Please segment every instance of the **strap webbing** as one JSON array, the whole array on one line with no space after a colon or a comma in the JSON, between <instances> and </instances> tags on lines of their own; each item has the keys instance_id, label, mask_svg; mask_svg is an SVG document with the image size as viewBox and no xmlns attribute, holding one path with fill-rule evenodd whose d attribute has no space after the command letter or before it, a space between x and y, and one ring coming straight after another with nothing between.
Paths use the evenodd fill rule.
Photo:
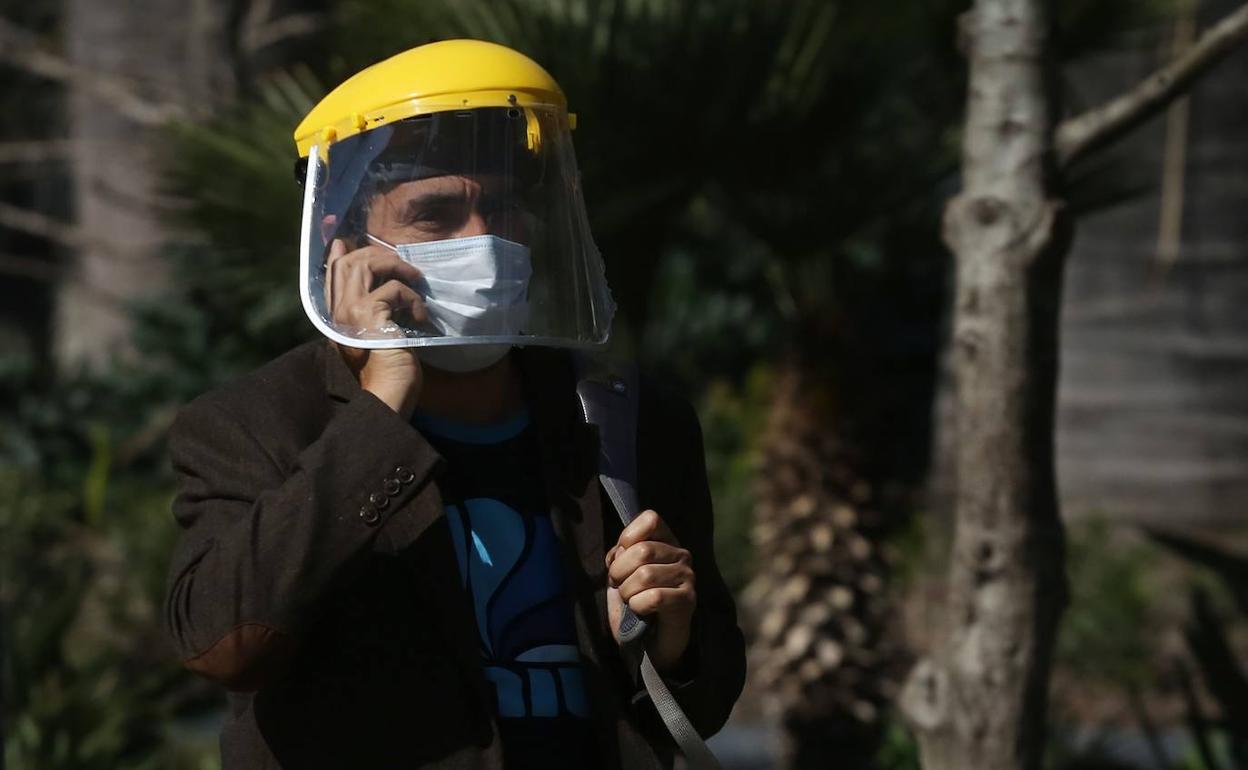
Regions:
<instances>
[{"instance_id":1,"label":"strap webbing","mask_svg":"<svg viewBox=\"0 0 1248 770\"><path fill-rule=\"evenodd\" d=\"M586 421L598 427L600 443L599 479L626 528L640 511L636 491L636 437L638 390L635 367L628 367L605 376L587 376L588 363L584 357L578 356L578 393ZM640 657L640 670L643 683L660 717L692 770L722 770L720 765L687 717L644 651L644 641L650 626L625 605L620 625L621 642L627 659L636 660Z\"/></svg>"},{"instance_id":2,"label":"strap webbing","mask_svg":"<svg viewBox=\"0 0 1248 770\"><path fill-rule=\"evenodd\" d=\"M643 653L640 669L645 686L658 713L691 768L695 770L722 770L720 765L679 705L650 660L647 654Z\"/></svg>"}]
</instances>

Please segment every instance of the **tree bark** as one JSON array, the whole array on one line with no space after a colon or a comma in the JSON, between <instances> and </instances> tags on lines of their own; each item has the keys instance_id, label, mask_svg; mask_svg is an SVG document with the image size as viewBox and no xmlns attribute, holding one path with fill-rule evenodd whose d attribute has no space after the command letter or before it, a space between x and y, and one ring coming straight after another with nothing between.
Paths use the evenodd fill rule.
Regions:
<instances>
[{"instance_id":1,"label":"tree bark","mask_svg":"<svg viewBox=\"0 0 1248 770\"><path fill-rule=\"evenodd\" d=\"M54 326L54 356L62 366L101 365L113 354L129 354L130 301L159 295L169 278L160 251L166 236L156 203L160 125L169 114L203 115L208 105L227 93L231 76L224 31L226 8L222 0L135 0L123 4L70 0L65 6L65 64L60 69L69 88L68 115L77 225L74 230L84 236L70 271L58 292ZM149 120L132 109L134 104L166 105ZM119 99L100 84L113 84L130 96L128 100Z\"/></svg>"},{"instance_id":2,"label":"tree bark","mask_svg":"<svg viewBox=\"0 0 1248 770\"><path fill-rule=\"evenodd\" d=\"M932 652L914 668L902 696L902 707L917 730L925 770L1039 768L1043 752L1047 683L1055 632L1065 600L1063 534L1055 495L1053 428L1061 267L1070 236L1062 206L1051 194L1053 115L1049 9L1046 0L978 0L963 22L970 67L962 192L947 204L943 235L956 260L956 283L952 357L956 440L953 543L949 569L947 615Z\"/></svg>"},{"instance_id":3,"label":"tree bark","mask_svg":"<svg viewBox=\"0 0 1248 770\"><path fill-rule=\"evenodd\" d=\"M1231 14L1167 67L1123 96L1053 129L1057 111L1048 0L977 0L962 29L970 62L962 192L947 205L943 235L955 258L957 278L950 359L953 382L954 528L944 621L930 653L915 666L902 693L901 707L917 730L925 770L1038 769L1042 764L1048 677L1058 623L1066 598L1063 531L1056 498L1053 443L1061 276L1073 229L1055 193L1065 163L1126 133L1179 96L1203 72L1248 37L1248 4Z\"/></svg>"}]
</instances>

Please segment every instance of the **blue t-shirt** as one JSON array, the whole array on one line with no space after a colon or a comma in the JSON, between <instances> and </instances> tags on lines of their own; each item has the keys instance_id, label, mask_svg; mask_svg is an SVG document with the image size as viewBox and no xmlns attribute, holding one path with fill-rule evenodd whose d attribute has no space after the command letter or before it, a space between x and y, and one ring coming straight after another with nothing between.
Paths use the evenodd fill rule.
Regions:
<instances>
[{"instance_id":1,"label":"blue t-shirt","mask_svg":"<svg viewBox=\"0 0 1248 770\"><path fill-rule=\"evenodd\" d=\"M439 482L464 589L472 603L485 676L494 686L496 708L507 768L595 767L598 763L593 740L574 621L572 598L567 587L560 545L552 526L535 438L527 412L498 425L480 426L456 423L417 411L412 422L446 460L447 470Z\"/></svg>"}]
</instances>

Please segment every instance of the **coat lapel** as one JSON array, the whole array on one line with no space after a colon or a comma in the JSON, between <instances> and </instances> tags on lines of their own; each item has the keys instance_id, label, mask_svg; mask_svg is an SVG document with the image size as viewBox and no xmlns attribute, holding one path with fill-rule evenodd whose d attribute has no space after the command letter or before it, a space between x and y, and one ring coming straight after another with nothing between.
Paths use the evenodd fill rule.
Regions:
<instances>
[{"instance_id":1,"label":"coat lapel","mask_svg":"<svg viewBox=\"0 0 1248 770\"><path fill-rule=\"evenodd\" d=\"M488 704L493 696L483 674L475 624L469 600L463 591L446 589L461 586L461 577L446 517L442 511L409 549L400 555L410 567L414 582L412 594L423 596L430 609L430 620L445 644L465 670L483 702ZM321 350L322 362L327 393L334 402L347 402L363 391L358 381L331 342L327 340ZM433 505L443 511L443 504L435 484L423 494L434 495Z\"/></svg>"},{"instance_id":2,"label":"coat lapel","mask_svg":"<svg viewBox=\"0 0 1248 770\"><path fill-rule=\"evenodd\" d=\"M351 371L331 341L324 340L319 351L324 376L326 391L333 400L343 402L348 401L362 390L356 377Z\"/></svg>"},{"instance_id":3,"label":"coat lapel","mask_svg":"<svg viewBox=\"0 0 1248 770\"><path fill-rule=\"evenodd\" d=\"M598 437L596 428L585 423L575 391L575 374L570 356L563 352L540 349L523 349L518 357L525 385L526 395L536 429L547 495L551 505L554 527L563 544L568 575L578 608L594 609L586 619L595 636L600 632L609 634L605 602L606 580L601 494L597 478Z\"/></svg>"},{"instance_id":4,"label":"coat lapel","mask_svg":"<svg viewBox=\"0 0 1248 770\"><path fill-rule=\"evenodd\" d=\"M618 719L620 709L613 670L618 664L618 651L610 630L606 604L607 587L602 490L597 477L598 430L585 422L575 390L575 371L570 357L565 352L531 348L518 351L528 402L537 432L546 491L551 505L552 523L563 548L566 579L574 600L575 620L587 694L595 712L595 730L605 762L614 767L619 757Z\"/></svg>"}]
</instances>

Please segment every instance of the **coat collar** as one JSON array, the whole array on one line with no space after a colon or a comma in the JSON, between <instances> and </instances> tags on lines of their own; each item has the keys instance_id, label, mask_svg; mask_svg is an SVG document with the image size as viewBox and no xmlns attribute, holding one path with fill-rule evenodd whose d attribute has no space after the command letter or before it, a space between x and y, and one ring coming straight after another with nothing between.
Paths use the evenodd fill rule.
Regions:
<instances>
[{"instance_id":1,"label":"coat collar","mask_svg":"<svg viewBox=\"0 0 1248 770\"><path fill-rule=\"evenodd\" d=\"M321 358L327 393L333 398L340 401L349 401L362 390L355 375L349 368L332 341L325 339L320 347L319 354Z\"/></svg>"},{"instance_id":2,"label":"coat collar","mask_svg":"<svg viewBox=\"0 0 1248 770\"><path fill-rule=\"evenodd\" d=\"M615 767L619 741L617 726L610 716L619 691L619 651L610 629L607 608L607 583L604 535L604 501L597 473L599 442L597 427L587 424L576 393L577 375L573 358L564 351L534 348L516 351L526 389L526 397L536 429L554 527L564 552L566 581L574 603L575 621L587 695L596 706L595 733L610 767Z\"/></svg>"},{"instance_id":3,"label":"coat collar","mask_svg":"<svg viewBox=\"0 0 1248 770\"><path fill-rule=\"evenodd\" d=\"M517 350L517 360L521 370L528 403L536 430L547 495L555 516L554 524L563 528L560 532L586 576L605 587L605 571L601 491L597 476L599 447L597 427L587 424L576 393L577 375L572 356L565 351L537 348Z\"/></svg>"},{"instance_id":4,"label":"coat collar","mask_svg":"<svg viewBox=\"0 0 1248 770\"><path fill-rule=\"evenodd\" d=\"M525 398L537 432L548 495L553 501L572 492L576 498L585 493L588 482L596 479L597 453L597 430L585 423L576 392L576 368L572 356L565 351L543 348L517 348L513 353L522 378ZM360 383L332 342L326 339L320 350L326 390L330 397L340 401L349 401L361 392ZM580 521L583 512L575 512L575 521Z\"/></svg>"}]
</instances>

